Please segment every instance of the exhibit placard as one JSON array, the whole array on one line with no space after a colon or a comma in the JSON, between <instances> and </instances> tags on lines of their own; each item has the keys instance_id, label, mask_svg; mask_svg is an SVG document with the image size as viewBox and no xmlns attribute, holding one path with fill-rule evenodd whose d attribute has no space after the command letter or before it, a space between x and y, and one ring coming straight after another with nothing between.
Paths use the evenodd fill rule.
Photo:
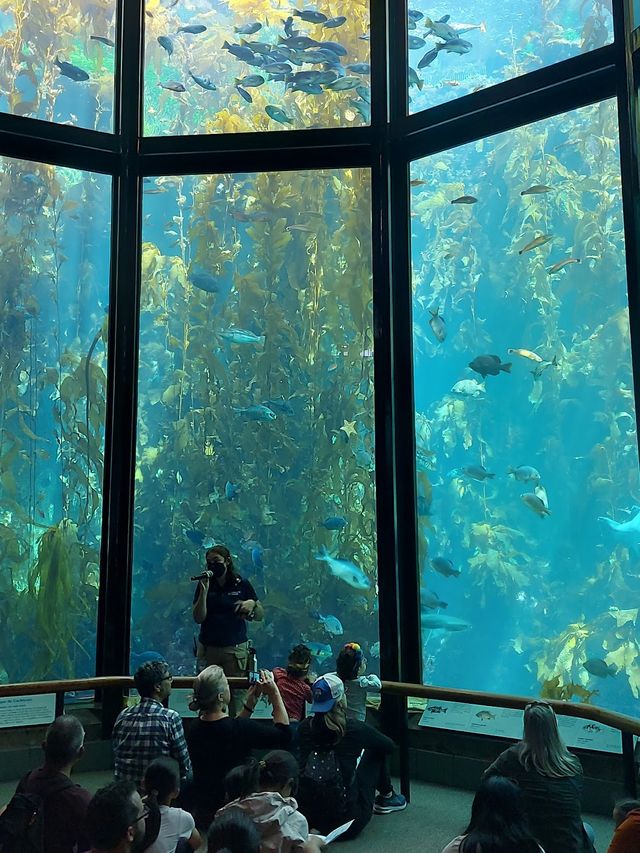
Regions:
<instances>
[{"instance_id":1,"label":"exhibit placard","mask_svg":"<svg viewBox=\"0 0 640 853\"><path fill-rule=\"evenodd\" d=\"M42 725L49 725L55 718L56 694L37 695L6 697L0 698L0 728L9 728Z\"/></svg>"}]
</instances>

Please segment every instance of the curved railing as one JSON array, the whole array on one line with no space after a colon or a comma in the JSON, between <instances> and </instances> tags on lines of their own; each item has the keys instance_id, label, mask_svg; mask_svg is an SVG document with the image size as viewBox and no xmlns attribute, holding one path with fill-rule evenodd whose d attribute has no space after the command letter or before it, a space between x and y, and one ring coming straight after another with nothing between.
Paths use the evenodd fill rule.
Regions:
<instances>
[{"instance_id":1,"label":"curved railing","mask_svg":"<svg viewBox=\"0 0 640 853\"><path fill-rule=\"evenodd\" d=\"M580 704L557 700L547 700L557 714L585 719L603 724L619 730L621 734L625 792L630 796L636 796L636 779L633 749L633 735L640 736L640 719L621 714L588 704ZM523 709L536 698L389 681L382 681L383 694L401 698L403 715L407 714L407 698L414 697L516 709ZM58 680L45 682L27 682L20 684L0 684L0 698L7 697L49 694L56 694L56 713L61 713L64 707L64 695L73 691L85 691L126 690L134 687L134 680L129 675L83 679ZM409 757L407 728L405 723L403 736L399 739L402 788L406 794L409 790ZM193 677L173 677L173 687L190 689L193 685ZM248 687L248 680L244 678L229 678L230 687Z\"/></svg>"}]
</instances>

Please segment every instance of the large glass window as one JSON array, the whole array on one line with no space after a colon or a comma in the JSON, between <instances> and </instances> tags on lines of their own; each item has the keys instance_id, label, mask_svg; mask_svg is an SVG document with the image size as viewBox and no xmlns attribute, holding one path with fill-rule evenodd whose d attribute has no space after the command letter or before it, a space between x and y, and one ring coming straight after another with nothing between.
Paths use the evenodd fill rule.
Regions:
<instances>
[{"instance_id":1,"label":"large glass window","mask_svg":"<svg viewBox=\"0 0 640 853\"><path fill-rule=\"evenodd\" d=\"M83 5L77 0L64 0L54 3L29 0L19 3L14 0L0 0L0 110L8 113L105 131L111 131L114 76L115 0Z\"/></svg>"},{"instance_id":2,"label":"large glass window","mask_svg":"<svg viewBox=\"0 0 640 853\"><path fill-rule=\"evenodd\" d=\"M249 628L262 665L282 664L291 646L304 640L313 650L317 672L332 669L341 643L360 641L374 670L378 664L375 530L370 173L366 170L344 170L157 178L145 184L134 576L132 668L151 654L165 654L175 672L190 674L194 668L191 576L203 571L205 550L217 543L229 547L239 573L251 581L266 609L266 620Z\"/></svg>"},{"instance_id":3,"label":"large glass window","mask_svg":"<svg viewBox=\"0 0 640 853\"><path fill-rule=\"evenodd\" d=\"M105 349L109 267L110 203L110 177L5 158L0 159L0 201L3 213L2 262L0 269L0 564L0 682L91 676L95 673L96 610L99 579L99 541L101 525L103 448L105 407Z\"/></svg>"},{"instance_id":4,"label":"large glass window","mask_svg":"<svg viewBox=\"0 0 640 853\"><path fill-rule=\"evenodd\" d=\"M613 40L613 23L610 3L600 0L513 0L507 2L460 0L453 7L437 8L423 0L410 0L408 13L409 33L409 112L417 112L608 44Z\"/></svg>"},{"instance_id":5,"label":"large glass window","mask_svg":"<svg viewBox=\"0 0 640 853\"><path fill-rule=\"evenodd\" d=\"M639 649L636 634L638 579L639 476L629 335L616 104L610 100L414 162L412 169L412 228L418 503L421 559L423 679L443 685L589 701L632 714L640 691Z\"/></svg>"},{"instance_id":6,"label":"large glass window","mask_svg":"<svg viewBox=\"0 0 640 853\"><path fill-rule=\"evenodd\" d=\"M146 0L145 134L152 135L214 134L320 127L324 128L365 125L370 121L369 0L353 0L338 4L320 0L311 9L301 4L274 6L271 0L232 0L190 4L178 3L161 4L155 0Z\"/></svg>"}]
</instances>

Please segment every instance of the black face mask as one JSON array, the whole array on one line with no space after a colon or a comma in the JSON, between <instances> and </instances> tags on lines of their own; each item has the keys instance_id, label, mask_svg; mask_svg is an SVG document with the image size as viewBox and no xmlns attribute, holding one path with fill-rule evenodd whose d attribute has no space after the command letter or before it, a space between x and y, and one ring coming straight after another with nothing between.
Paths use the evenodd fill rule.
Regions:
<instances>
[{"instance_id":1,"label":"black face mask","mask_svg":"<svg viewBox=\"0 0 640 853\"><path fill-rule=\"evenodd\" d=\"M220 562L215 562L209 565L215 579L220 579L224 574L226 570L225 564Z\"/></svg>"}]
</instances>

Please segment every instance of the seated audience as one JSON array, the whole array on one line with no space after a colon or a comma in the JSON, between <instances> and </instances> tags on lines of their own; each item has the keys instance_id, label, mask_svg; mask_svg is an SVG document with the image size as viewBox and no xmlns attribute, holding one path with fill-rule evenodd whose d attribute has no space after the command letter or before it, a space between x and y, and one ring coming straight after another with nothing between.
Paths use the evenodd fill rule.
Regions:
<instances>
[{"instance_id":1,"label":"seated audience","mask_svg":"<svg viewBox=\"0 0 640 853\"><path fill-rule=\"evenodd\" d=\"M355 821L341 838L345 840L357 836L368 823L373 813L383 814L404 809L407 803L404 797L394 792L389 775L389 760L394 748L393 741L365 723L346 719L346 702L343 683L335 673L329 673L315 681L312 690L313 696L312 715L302 722L298 730L301 774L297 799L300 809L313 829L325 834L350 819Z\"/></svg>"},{"instance_id":2,"label":"seated audience","mask_svg":"<svg viewBox=\"0 0 640 853\"><path fill-rule=\"evenodd\" d=\"M311 653L308 647L303 644L299 644L293 648L289 655L286 669L281 667L273 668L273 677L279 689L289 717L290 724L300 722L306 715L305 702L311 704L312 700L309 672L311 661Z\"/></svg>"},{"instance_id":3,"label":"seated audience","mask_svg":"<svg viewBox=\"0 0 640 853\"><path fill-rule=\"evenodd\" d=\"M249 817L259 829L261 836L261 853L293 853L299 851L318 851L324 846L318 837L309 834L309 828L306 818L300 813L294 796L297 788L299 770L295 758L288 752L281 750L270 751L261 761L254 760L230 771L225 781L229 803L218 811L218 816L232 809L239 809Z\"/></svg>"},{"instance_id":4,"label":"seated audience","mask_svg":"<svg viewBox=\"0 0 640 853\"><path fill-rule=\"evenodd\" d=\"M482 783L473 800L470 822L463 835L456 837L443 849L442 853L522 853L544 853L530 830L523 808L522 793L516 784L510 780L500 776L486 778Z\"/></svg>"},{"instance_id":5,"label":"seated audience","mask_svg":"<svg viewBox=\"0 0 640 853\"><path fill-rule=\"evenodd\" d=\"M86 816L86 826L92 847L89 853L139 853L146 849L145 838L145 820L149 813L133 783L128 781L121 781L112 783L98 790L89 803Z\"/></svg>"},{"instance_id":6,"label":"seated audience","mask_svg":"<svg viewBox=\"0 0 640 853\"><path fill-rule=\"evenodd\" d=\"M347 706L346 714L348 719L358 720L364 722L366 717L366 697L368 691L380 693L382 685L380 680L376 674L365 675L367 663L359 643L350 642L345 645L339 654L337 660L337 674L344 684Z\"/></svg>"},{"instance_id":7,"label":"seated audience","mask_svg":"<svg viewBox=\"0 0 640 853\"><path fill-rule=\"evenodd\" d=\"M125 709L117 716L112 736L115 764L115 779L134 781L140 788L146 768L154 759L164 755L172 757L178 761L181 779L185 780L191 776L191 763L185 739L181 718L178 712L165 708L162 703L170 695L172 678L166 661L154 661L145 662L135 673L134 682L141 699L138 705Z\"/></svg>"},{"instance_id":8,"label":"seated audience","mask_svg":"<svg viewBox=\"0 0 640 853\"><path fill-rule=\"evenodd\" d=\"M260 681L249 688L243 708L238 716L231 718L228 712L230 697L229 683L221 667L213 665L204 669L196 678L194 684L194 696L189 708L199 711L199 718L190 730L188 743L193 762L193 781L185 795L188 806L194 814L197 826L208 826L218 808L224 804L224 779L230 769L247 761L253 749L287 748L291 738L287 714L282 698L270 672L263 670L260 674ZM268 696L273 710L273 722L249 719L261 694Z\"/></svg>"},{"instance_id":9,"label":"seated audience","mask_svg":"<svg viewBox=\"0 0 640 853\"><path fill-rule=\"evenodd\" d=\"M44 765L28 774L18 783L16 793L35 794L43 799L42 811L44 842L43 853L72 853L89 848L89 841L84 830L85 814L92 795L88 791L72 781L70 777L74 766L84 753L84 741L85 733L82 725L76 717L68 715L58 717L48 728L43 743Z\"/></svg>"},{"instance_id":10,"label":"seated audience","mask_svg":"<svg viewBox=\"0 0 640 853\"><path fill-rule=\"evenodd\" d=\"M178 764L173 758L161 757L151 762L146 771L143 784L147 802L154 802L159 808L161 821L157 839L148 849L148 853L174 853L181 839L188 843L181 845L181 849L190 849L197 850L201 842L200 834L195 828L195 823L191 814L179 808L172 807L171 803L180 794L180 780Z\"/></svg>"},{"instance_id":11,"label":"seated audience","mask_svg":"<svg viewBox=\"0 0 640 853\"><path fill-rule=\"evenodd\" d=\"M559 735L555 713L549 703L537 701L526 706L524 713L524 731L523 740L504 751L484 774L484 778L494 775L506 776L518 783L523 792L524 806L533 834L547 853L592 853L594 848L581 817L582 768L578 758L569 752Z\"/></svg>"},{"instance_id":12,"label":"seated audience","mask_svg":"<svg viewBox=\"0 0 640 853\"><path fill-rule=\"evenodd\" d=\"M218 816L209 828L207 853L259 853L261 840L259 830L246 815L237 809L232 809Z\"/></svg>"},{"instance_id":13,"label":"seated audience","mask_svg":"<svg viewBox=\"0 0 640 853\"><path fill-rule=\"evenodd\" d=\"M607 853L637 853L640 849L640 801L632 799L625 799L617 802L613 810L613 817L616 828L610 845Z\"/></svg>"}]
</instances>

